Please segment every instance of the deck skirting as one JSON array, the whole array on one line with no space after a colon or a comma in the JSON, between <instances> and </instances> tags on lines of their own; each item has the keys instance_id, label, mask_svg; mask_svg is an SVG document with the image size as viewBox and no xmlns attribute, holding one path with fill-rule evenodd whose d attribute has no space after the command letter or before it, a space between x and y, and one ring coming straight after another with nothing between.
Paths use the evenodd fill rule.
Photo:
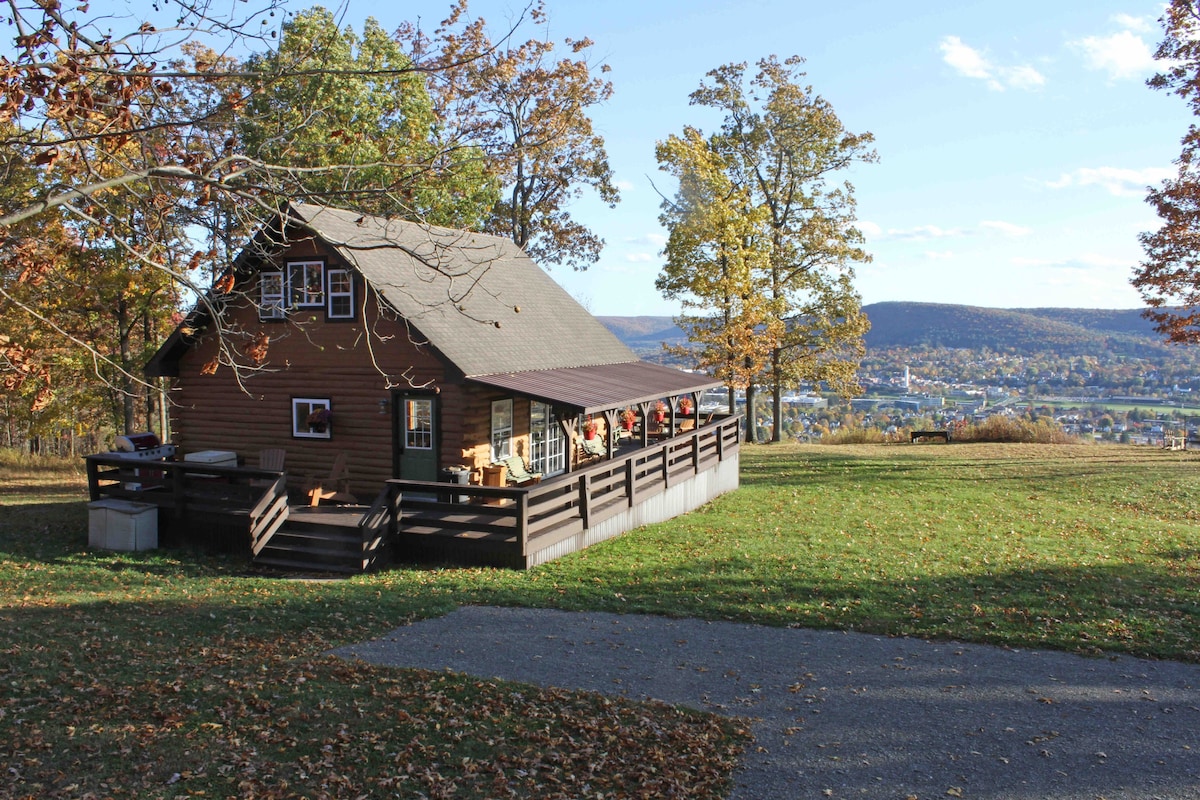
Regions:
<instances>
[{"instance_id":1,"label":"deck skirting","mask_svg":"<svg viewBox=\"0 0 1200 800\"><path fill-rule=\"evenodd\" d=\"M534 567L615 537L641 526L662 522L695 509L723 494L739 487L739 455L736 451L714 466L643 500L573 535L526 555L526 568Z\"/></svg>"}]
</instances>

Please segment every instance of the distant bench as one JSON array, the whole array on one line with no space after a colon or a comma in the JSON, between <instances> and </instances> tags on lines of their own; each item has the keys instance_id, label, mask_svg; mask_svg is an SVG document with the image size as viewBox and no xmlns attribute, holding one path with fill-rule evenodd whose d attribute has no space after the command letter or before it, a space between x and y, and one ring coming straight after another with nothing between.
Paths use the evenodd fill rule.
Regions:
<instances>
[{"instance_id":1,"label":"distant bench","mask_svg":"<svg viewBox=\"0 0 1200 800\"><path fill-rule=\"evenodd\" d=\"M948 444L950 440L950 435L949 431L940 430L938 431L915 431L911 433L911 443L915 443L920 439L934 439L939 438Z\"/></svg>"}]
</instances>

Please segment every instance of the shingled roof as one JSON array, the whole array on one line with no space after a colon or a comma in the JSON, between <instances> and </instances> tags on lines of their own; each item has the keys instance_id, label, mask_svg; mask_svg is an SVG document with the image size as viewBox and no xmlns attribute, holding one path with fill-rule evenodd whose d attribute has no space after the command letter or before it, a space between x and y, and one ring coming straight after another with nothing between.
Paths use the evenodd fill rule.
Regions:
<instances>
[{"instance_id":1,"label":"shingled roof","mask_svg":"<svg viewBox=\"0 0 1200 800\"><path fill-rule=\"evenodd\" d=\"M634 362L637 356L590 314L510 240L494 236L449 229L306 204L292 204L292 216L328 244L361 273L385 300L467 376Z\"/></svg>"},{"instance_id":2,"label":"shingled roof","mask_svg":"<svg viewBox=\"0 0 1200 800\"><path fill-rule=\"evenodd\" d=\"M358 272L426 341L469 380L575 408L586 413L703 390L721 384L710 377L643 362L509 239L302 203L289 206L289 223L317 236ZM177 359L192 346L181 325L146 365L147 375L178 375ZM202 304L186 327L203 327L208 321Z\"/></svg>"}]
</instances>

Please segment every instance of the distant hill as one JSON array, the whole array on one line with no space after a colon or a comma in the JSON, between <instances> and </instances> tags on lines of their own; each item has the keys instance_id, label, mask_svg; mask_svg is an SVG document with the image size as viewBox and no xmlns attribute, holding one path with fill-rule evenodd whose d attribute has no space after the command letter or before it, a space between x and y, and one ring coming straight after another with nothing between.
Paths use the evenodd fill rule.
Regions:
<instances>
[{"instance_id":1,"label":"distant hill","mask_svg":"<svg viewBox=\"0 0 1200 800\"><path fill-rule=\"evenodd\" d=\"M939 347L1004 351L1027 353L1050 350L1065 354L1081 355L1107 353L1145 357L1165 354L1168 349L1138 309L1119 310L1054 308L1000 309L961 305L905 302L884 302L863 306L872 326L866 338L868 349L879 350L895 347ZM683 344L687 338L669 316L626 317L603 316L598 319L640 356L661 352L662 343Z\"/></svg>"},{"instance_id":2,"label":"distant hill","mask_svg":"<svg viewBox=\"0 0 1200 800\"><path fill-rule=\"evenodd\" d=\"M864 310L873 325L865 340L869 349L885 349L891 347L940 347L1005 351L1024 353L1051 350L1064 355L1109 353L1139 356L1163 355L1168 348L1153 330L1151 323L1140 316L1140 310L1065 309L1061 308L999 309L960 305L900 302L885 302L865 306Z\"/></svg>"}]
</instances>

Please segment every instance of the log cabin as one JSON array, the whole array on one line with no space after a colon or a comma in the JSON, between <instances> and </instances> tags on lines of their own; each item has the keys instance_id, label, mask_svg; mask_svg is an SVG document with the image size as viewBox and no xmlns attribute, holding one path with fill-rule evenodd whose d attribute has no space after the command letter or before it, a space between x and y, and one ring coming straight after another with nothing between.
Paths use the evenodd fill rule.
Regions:
<instances>
[{"instance_id":1,"label":"log cabin","mask_svg":"<svg viewBox=\"0 0 1200 800\"><path fill-rule=\"evenodd\" d=\"M244 467L261 468L259 453L286 451L285 481L294 498L338 463L342 469L341 500L384 498L393 544L406 533L513 544L498 561L526 568L642 524L680 514L738 485L736 416L700 413L702 392L721 384L711 377L642 361L513 243L505 238L294 202L281 217L258 232L224 277L162 345L145 368L148 376L169 378L171 440L179 453L234 452ZM476 487L446 498L435 486L446 479ZM511 487L505 477L524 468L535 480ZM581 447L584 431L598 431L603 444ZM439 557L460 558L463 548L434 548ZM510 529L490 515L515 515ZM411 541L392 555L421 550ZM541 510L534 500L549 497Z\"/></svg>"}]
</instances>

